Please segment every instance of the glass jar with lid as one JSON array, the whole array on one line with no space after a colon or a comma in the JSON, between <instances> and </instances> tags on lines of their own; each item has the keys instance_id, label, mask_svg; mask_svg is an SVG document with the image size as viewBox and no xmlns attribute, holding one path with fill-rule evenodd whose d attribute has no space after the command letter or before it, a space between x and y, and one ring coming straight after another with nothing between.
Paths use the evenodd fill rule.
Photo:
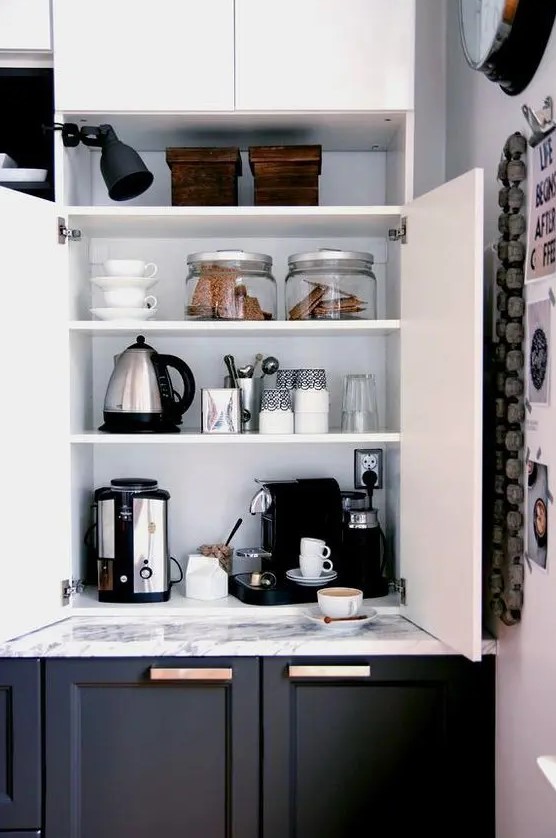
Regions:
<instances>
[{"instance_id":1,"label":"glass jar with lid","mask_svg":"<svg viewBox=\"0 0 556 838\"><path fill-rule=\"evenodd\" d=\"M286 320L354 319L377 319L377 301L376 278L373 271L374 258L371 253L330 249L321 249L317 251L292 254L288 259L288 272L285 291L286 303Z\"/></svg>"},{"instance_id":2,"label":"glass jar with lid","mask_svg":"<svg viewBox=\"0 0 556 838\"><path fill-rule=\"evenodd\" d=\"M276 319L277 303L276 281L271 273L272 257L266 254L246 252L241 250L220 250L211 252L201 252L189 254L187 258L188 268L186 287L185 320L272 320Z\"/></svg>"}]
</instances>

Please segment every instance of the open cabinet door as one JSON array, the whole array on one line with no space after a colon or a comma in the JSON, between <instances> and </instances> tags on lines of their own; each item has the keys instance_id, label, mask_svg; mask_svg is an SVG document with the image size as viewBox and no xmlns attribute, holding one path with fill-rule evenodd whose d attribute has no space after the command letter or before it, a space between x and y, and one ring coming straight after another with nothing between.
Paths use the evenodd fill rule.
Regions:
<instances>
[{"instance_id":1,"label":"open cabinet door","mask_svg":"<svg viewBox=\"0 0 556 838\"><path fill-rule=\"evenodd\" d=\"M471 660L481 658L482 394L483 310L483 171L473 170L412 202L405 210L407 218L407 243L401 245L401 368L400 559L401 575L407 582L407 602L403 615Z\"/></svg>"},{"instance_id":2,"label":"open cabinet door","mask_svg":"<svg viewBox=\"0 0 556 838\"><path fill-rule=\"evenodd\" d=\"M0 546L0 642L61 617L61 580L67 577L69 565L69 469L68 400L69 386L67 312L68 291L66 262L68 245L58 244L56 207L50 202L0 187L0 216L2 228L0 255L3 291L0 339L2 348L1 381L1 510L2 520Z\"/></svg>"}]
</instances>

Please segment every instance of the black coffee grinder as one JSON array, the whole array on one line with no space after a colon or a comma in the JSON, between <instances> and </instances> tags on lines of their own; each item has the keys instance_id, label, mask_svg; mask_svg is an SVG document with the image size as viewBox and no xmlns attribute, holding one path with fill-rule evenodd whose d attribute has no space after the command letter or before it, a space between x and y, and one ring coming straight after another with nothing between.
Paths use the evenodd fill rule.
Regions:
<instances>
[{"instance_id":1,"label":"black coffee grinder","mask_svg":"<svg viewBox=\"0 0 556 838\"><path fill-rule=\"evenodd\" d=\"M386 561L386 550L385 539L378 518L378 511L373 508L373 492L377 477L375 473L369 470L363 475L368 497L367 503L363 493L351 492L343 492L342 569L342 583L362 590L365 598L382 597L389 593L389 583L385 575Z\"/></svg>"}]
</instances>

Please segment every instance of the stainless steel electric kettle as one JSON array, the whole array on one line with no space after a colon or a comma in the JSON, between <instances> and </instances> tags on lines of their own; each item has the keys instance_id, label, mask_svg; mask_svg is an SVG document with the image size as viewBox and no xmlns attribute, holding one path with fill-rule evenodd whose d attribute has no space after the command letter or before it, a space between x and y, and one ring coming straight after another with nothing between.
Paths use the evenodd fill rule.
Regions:
<instances>
[{"instance_id":1,"label":"stainless steel electric kettle","mask_svg":"<svg viewBox=\"0 0 556 838\"><path fill-rule=\"evenodd\" d=\"M183 360L175 356L159 354L150 346L146 344L144 336L139 335L136 342L116 357L114 369L109 380L104 403L104 423L98 430L114 433L151 433L178 432L183 415L192 404L195 393L195 381L191 370ZM174 369L183 381L183 394L179 395L174 389L168 369Z\"/></svg>"}]
</instances>

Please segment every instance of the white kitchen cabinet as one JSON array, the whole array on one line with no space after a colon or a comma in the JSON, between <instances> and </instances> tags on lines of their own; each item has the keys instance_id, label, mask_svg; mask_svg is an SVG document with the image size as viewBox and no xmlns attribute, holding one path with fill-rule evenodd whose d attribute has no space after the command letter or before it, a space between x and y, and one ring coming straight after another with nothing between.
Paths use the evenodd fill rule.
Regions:
<instances>
[{"instance_id":1,"label":"white kitchen cabinet","mask_svg":"<svg viewBox=\"0 0 556 838\"><path fill-rule=\"evenodd\" d=\"M159 0L155 3L138 3L134 0L96 0L92 3L81 0L53 0L53 27L56 107L60 110L113 111L228 111L234 108L234 35L233 0L204 0L200 2L184 2L180 0Z\"/></svg>"},{"instance_id":2,"label":"white kitchen cabinet","mask_svg":"<svg viewBox=\"0 0 556 838\"><path fill-rule=\"evenodd\" d=\"M262 3L258 0L205 0L201 3L189 3L178 0L160 0L155 4L139 4L133 0L98 0L93 4L80 0L53 0L54 53L56 108L61 111L148 112L288 111L293 112L336 111L407 111L413 109L415 14L415 0L285 0L279 3Z\"/></svg>"},{"instance_id":3,"label":"white kitchen cabinet","mask_svg":"<svg viewBox=\"0 0 556 838\"><path fill-rule=\"evenodd\" d=\"M180 560L202 542L229 531L232 521L244 516L241 542L258 543L258 519L245 515L257 478L276 479L328 474L348 488L352 487L353 448L384 447L388 490L376 498L391 539L401 545L395 563L406 590L405 614L470 659L480 656L481 609L480 480L481 307L481 173L473 172L403 206L245 207L208 208L53 205L2 189L2 214L13 226L13 253L8 266L18 290L12 322L6 325L9 344L30 358L23 376L18 359L8 381L14 405L30 405L6 419L7 452L14 462L6 474L5 518L17 522L13 547L0 557L9 585L2 588L0 635L6 638L30 623L81 613L183 613L185 601L176 590L167 604L143 606L99 606L95 593L74 596L68 606L60 606L62 580L82 578L88 558L84 544L93 490L117 476L133 473L156 478L171 493L170 524L172 551ZM124 436L99 433L104 394L115 356L142 334L160 351L182 356L192 368L199 388L216 385L224 374L223 355L230 351L243 362L259 352L278 355L283 366L325 366L330 376L332 432L324 435L268 437L245 435L218 438L200 434L199 397L184 417L184 430L178 435ZM272 254L281 295L288 253L330 245L374 252L379 290L379 321L326 323L189 323L182 321L186 257L189 252L233 246ZM121 325L89 320L95 292L90 282L106 258L136 256L159 264L159 321ZM355 370L376 372L381 426L377 433L348 435L337 432L342 376ZM69 162L94 155L87 149L62 149L58 138L59 167L70 180L80 169ZM29 591L41 592L40 607L30 609L17 596L23 562ZM57 215L81 237L58 245ZM388 228L401 227L401 217L407 217L407 244L388 240Z\"/></svg>"},{"instance_id":4,"label":"white kitchen cabinet","mask_svg":"<svg viewBox=\"0 0 556 838\"><path fill-rule=\"evenodd\" d=\"M415 0L282 0L276 3L266 3L259 0L235 0L236 51L235 106L238 111L296 111L409 110L413 109Z\"/></svg>"},{"instance_id":5,"label":"white kitchen cabinet","mask_svg":"<svg viewBox=\"0 0 556 838\"><path fill-rule=\"evenodd\" d=\"M50 0L0 0L0 50L12 52L46 52L51 50Z\"/></svg>"},{"instance_id":6,"label":"white kitchen cabinet","mask_svg":"<svg viewBox=\"0 0 556 838\"><path fill-rule=\"evenodd\" d=\"M71 513L68 502L70 486L69 403L68 381L70 376L67 331L67 300L68 252L58 245L57 219L55 208L51 202L0 187L0 210L3 228L2 262L9 298L2 326L4 357L2 368L2 487L0 493L2 513L2 547L0 553L0 636L19 634L58 618L61 600L61 578L68 570Z\"/></svg>"}]
</instances>

